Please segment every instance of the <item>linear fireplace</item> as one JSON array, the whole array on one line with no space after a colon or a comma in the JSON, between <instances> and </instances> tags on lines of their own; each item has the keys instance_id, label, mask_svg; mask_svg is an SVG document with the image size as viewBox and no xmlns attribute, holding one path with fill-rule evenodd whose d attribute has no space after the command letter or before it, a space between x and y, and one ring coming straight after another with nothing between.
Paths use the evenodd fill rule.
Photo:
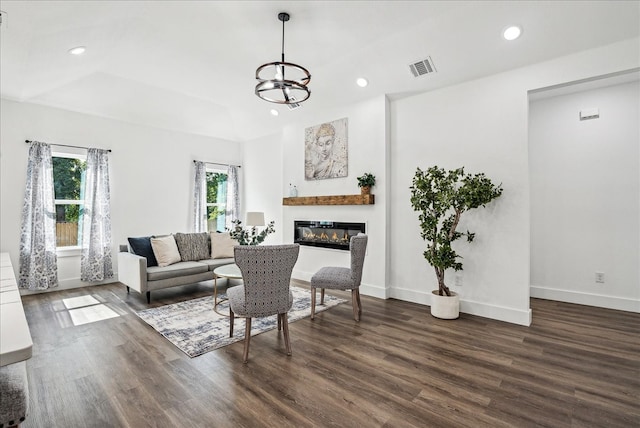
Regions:
<instances>
[{"instance_id":1,"label":"linear fireplace","mask_svg":"<svg viewBox=\"0 0 640 428\"><path fill-rule=\"evenodd\" d=\"M325 221L304 221L296 220L294 223L294 242L302 245L328 248L344 250L349 250L349 242L351 237L361 232L365 234L365 223L356 223Z\"/></svg>"}]
</instances>

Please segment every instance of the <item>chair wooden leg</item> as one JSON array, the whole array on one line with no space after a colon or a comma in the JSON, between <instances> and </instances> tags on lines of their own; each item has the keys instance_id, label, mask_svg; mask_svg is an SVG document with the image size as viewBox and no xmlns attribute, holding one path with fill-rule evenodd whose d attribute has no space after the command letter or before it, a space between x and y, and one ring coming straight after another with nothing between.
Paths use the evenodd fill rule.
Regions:
<instances>
[{"instance_id":1,"label":"chair wooden leg","mask_svg":"<svg viewBox=\"0 0 640 428\"><path fill-rule=\"evenodd\" d=\"M316 296L316 288L311 287L311 320L314 320L315 316L315 312Z\"/></svg>"},{"instance_id":2,"label":"chair wooden leg","mask_svg":"<svg viewBox=\"0 0 640 428\"><path fill-rule=\"evenodd\" d=\"M146 293L147 303L150 304L150 291L147 291Z\"/></svg>"},{"instance_id":3,"label":"chair wooden leg","mask_svg":"<svg viewBox=\"0 0 640 428\"><path fill-rule=\"evenodd\" d=\"M247 363L248 361L249 350L251 335L251 319L252 318L249 317L245 318L246 325L245 330L245 342L243 358L243 363Z\"/></svg>"},{"instance_id":4,"label":"chair wooden leg","mask_svg":"<svg viewBox=\"0 0 640 428\"><path fill-rule=\"evenodd\" d=\"M278 330L279 332L282 328L281 315L283 314L278 314L277 317L277 324Z\"/></svg>"},{"instance_id":5,"label":"chair wooden leg","mask_svg":"<svg viewBox=\"0 0 640 428\"><path fill-rule=\"evenodd\" d=\"M356 293L357 289L352 289L351 293L352 295L352 304L354 317L355 321L359 321L359 319L358 306Z\"/></svg>"},{"instance_id":6,"label":"chair wooden leg","mask_svg":"<svg viewBox=\"0 0 640 428\"><path fill-rule=\"evenodd\" d=\"M280 314L281 318L282 316L283 323L283 327L285 342L287 355L292 355L290 340L288 324L288 317L287 313Z\"/></svg>"},{"instance_id":7,"label":"chair wooden leg","mask_svg":"<svg viewBox=\"0 0 640 428\"><path fill-rule=\"evenodd\" d=\"M358 308L358 320L360 320L362 312L362 306L360 297L359 288L356 289L356 293Z\"/></svg>"},{"instance_id":8,"label":"chair wooden leg","mask_svg":"<svg viewBox=\"0 0 640 428\"><path fill-rule=\"evenodd\" d=\"M321 300L320 304L323 305L324 305L325 291L325 289L323 288L321 288Z\"/></svg>"},{"instance_id":9,"label":"chair wooden leg","mask_svg":"<svg viewBox=\"0 0 640 428\"><path fill-rule=\"evenodd\" d=\"M229 337L233 337L234 323L234 317L235 319L234 312L230 309L229 308L230 316L230 333Z\"/></svg>"}]
</instances>

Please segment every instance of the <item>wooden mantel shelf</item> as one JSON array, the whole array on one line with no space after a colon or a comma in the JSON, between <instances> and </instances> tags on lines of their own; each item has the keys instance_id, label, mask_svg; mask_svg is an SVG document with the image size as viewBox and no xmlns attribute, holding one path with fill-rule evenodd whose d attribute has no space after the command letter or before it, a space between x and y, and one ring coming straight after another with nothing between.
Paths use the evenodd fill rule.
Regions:
<instances>
[{"instance_id":1,"label":"wooden mantel shelf","mask_svg":"<svg viewBox=\"0 0 640 428\"><path fill-rule=\"evenodd\" d=\"M357 195L343 195L321 196L287 197L283 198L283 205L295 206L308 205L371 205L375 204L375 198L373 194L363 195L359 194Z\"/></svg>"}]
</instances>

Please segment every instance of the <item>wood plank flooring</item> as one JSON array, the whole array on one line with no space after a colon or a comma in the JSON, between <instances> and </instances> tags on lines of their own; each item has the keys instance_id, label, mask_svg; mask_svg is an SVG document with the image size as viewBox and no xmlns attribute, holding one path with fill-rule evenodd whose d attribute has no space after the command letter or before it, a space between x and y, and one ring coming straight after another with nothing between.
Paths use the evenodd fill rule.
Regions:
<instances>
[{"instance_id":1,"label":"wood plank flooring","mask_svg":"<svg viewBox=\"0 0 640 428\"><path fill-rule=\"evenodd\" d=\"M285 355L282 333L270 331L252 338L249 364L242 364L242 342L190 359L136 316L134 312L148 307L144 297L132 292L128 295L120 283L22 297L34 344L33 356L27 363L30 386L30 412L22 427L432 427L640 427L640 314L532 299L533 325L524 327L464 314L456 321L441 321L429 316L428 307L400 301L362 297L363 313L360 324L353 320L350 302L317 314L315 322L307 318L290 324L293 356ZM75 327L61 299L90 295L120 316ZM151 293L153 307L212 294L212 283L203 283ZM349 299L349 293L331 293Z\"/></svg>"}]
</instances>

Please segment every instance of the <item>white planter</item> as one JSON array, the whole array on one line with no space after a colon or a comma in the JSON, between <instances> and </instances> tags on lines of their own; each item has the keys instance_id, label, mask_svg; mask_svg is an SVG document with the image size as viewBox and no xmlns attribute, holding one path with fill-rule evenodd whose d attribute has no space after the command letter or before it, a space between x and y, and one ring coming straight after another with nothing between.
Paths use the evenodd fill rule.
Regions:
<instances>
[{"instance_id":1,"label":"white planter","mask_svg":"<svg viewBox=\"0 0 640 428\"><path fill-rule=\"evenodd\" d=\"M440 296L438 290L433 290L431 298L431 315L437 318L444 319L457 319L459 316L459 297L457 293L451 291L451 296Z\"/></svg>"}]
</instances>

